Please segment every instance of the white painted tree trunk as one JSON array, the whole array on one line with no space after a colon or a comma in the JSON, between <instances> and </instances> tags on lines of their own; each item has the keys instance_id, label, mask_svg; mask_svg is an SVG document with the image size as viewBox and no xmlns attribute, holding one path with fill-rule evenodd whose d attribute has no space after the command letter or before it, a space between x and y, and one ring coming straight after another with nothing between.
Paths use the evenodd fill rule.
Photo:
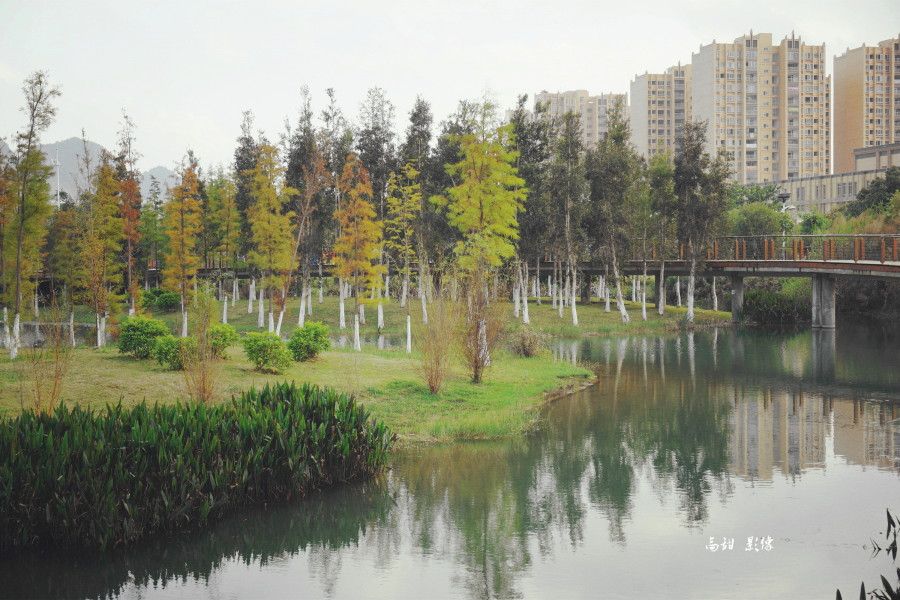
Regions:
<instances>
[{"instance_id":1,"label":"white painted tree trunk","mask_svg":"<svg viewBox=\"0 0 900 600\"><path fill-rule=\"evenodd\" d=\"M319 279L319 286L318 301L321 305L323 302L323 281L321 277Z\"/></svg>"},{"instance_id":2,"label":"white painted tree trunk","mask_svg":"<svg viewBox=\"0 0 900 600\"><path fill-rule=\"evenodd\" d=\"M72 348L76 347L75 331L74 326L74 310L70 310L69 319L69 327L70 341Z\"/></svg>"},{"instance_id":3,"label":"white painted tree trunk","mask_svg":"<svg viewBox=\"0 0 900 600\"><path fill-rule=\"evenodd\" d=\"M354 351L361 352L361 347L359 333L359 326L360 322L358 314L356 314L354 320Z\"/></svg>"},{"instance_id":4,"label":"white painted tree trunk","mask_svg":"<svg viewBox=\"0 0 900 600\"><path fill-rule=\"evenodd\" d=\"M226 296L224 303L223 301L222 323L227 325L228 319L228 300Z\"/></svg>"},{"instance_id":5,"label":"white painted tree trunk","mask_svg":"<svg viewBox=\"0 0 900 600\"><path fill-rule=\"evenodd\" d=\"M561 284L557 286L558 288L558 296L557 301L558 317L563 319L564 315L564 302L563 298L564 296L563 289L563 285L561 281Z\"/></svg>"},{"instance_id":6,"label":"white painted tree trunk","mask_svg":"<svg viewBox=\"0 0 900 600\"><path fill-rule=\"evenodd\" d=\"M274 313L270 311L268 313L268 332L273 333L275 332L275 326Z\"/></svg>"},{"instance_id":7,"label":"white painted tree trunk","mask_svg":"<svg viewBox=\"0 0 900 600\"><path fill-rule=\"evenodd\" d=\"M572 321L574 326L578 327L578 319L577 312L576 303L574 295L574 285L573 287L573 294L571 300L571 307Z\"/></svg>"},{"instance_id":8,"label":"white painted tree trunk","mask_svg":"<svg viewBox=\"0 0 900 600\"><path fill-rule=\"evenodd\" d=\"M681 293L680 280L680 276L676 278L676 298L677 306L680 307L682 306Z\"/></svg>"},{"instance_id":9,"label":"white painted tree trunk","mask_svg":"<svg viewBox=\"0 0 900 600\"><path fill-rule=\"evenodd\" d=\"M20 315L16 312L14 316L12 332L12 338L9 344L10 356L10 360L15 360L18 354L18 350L20 343Z\"/></svg>"},{"instance_id":10,"label":"white painted tree trunk","mask_svg":"<svg viewBox=\"0 0 900 600\"><path fill-rule=\"evenodd\" d=\"M519 285L515 285L513 290L514 310L514 317L519 318L520 309L519 292Z\"/></svg>"},{"instance_id":11,"label":"white painted tree trunk","mask_svg":"<svg viewBox=\"0 0 900 600\"><path fill-rule=\"evenodd\" d=\"M712 286L713 306L713 310L718 312L718 302L716 288L716 278L715 275L712 279Z\"/></svg>"},{"instance_id":12,"label":"white painted tree trunk","mask_svg":"<svg viewBox=\"0 0 900 600\"><path fill-rule=\"evenodd\" d=\"M409 354L411 353L411 319L410 315L407 315L406 320L406 353Z\"/></svg>"},{"instance_id":13,"label":"white painted tree trunk","mask_svg":"<svg viewBox=\"0 0 900 600\"><path fill-rule=\"evenodd\" d=\"M408 279L404 278L402 286L401 298L400 307L403 308L406 306L407 299L408 285Z\"/></svg>"},{"instance_id":14,"label":"white painted tree trunk","mask_svg":"<svg viewBox=\"0 0 900 600\"><path fill-rule=\"evenodd\" d=\"M644 275L644 279L641 291L642 307L642 321L648 321L646 306L646 272Z\"/></svg>"},{"instance_id":15,"label":"white painted tree trunk","mask_svg":"<svg viewBox=\"0 0 900 600\"><path fill-rule=\"evenodd\" d=\"M310 284L307 288L307 316L312 316L312 290Z\"/></svg>"},{"instance_id":16,"label":"white painted tree trunk","mask_svg":"<svg viewBox=\"0 0 900 600\"><path fill-rule=\"evenodd\" d=\"M359 308L359 320L360 324L365 325L365 305L360 303Z\"/></svg>"},{"instance_id":17,"label":"white painted tree trunk","mask_svg":"<svg viewBox=\"0 0 900 600\"><path fill-rule=\"evenodd\" d=\"M33 298L33 302L34 314L35 321L38 321L40 317L39 313L38 296L38 289L36 285Z\"/></svg>"},{"instance_id":18,"label":"white painted tree trunk","mask_svg":"<svg viewBox=\"0 0 900 600\"><path fill-rule=\"evenodd\" d=\"M248 304L248 311L247 309L248 314L253 314L253 303L255 296L255 279L252 279L250 285L249 289Z\"/></svg>"},{"instance_id":19,"label":"white painted tree trunk","mask_svg":"<svg viewBox=\"0 0 900 600\"><path fill-rule=\"evenodd\" d=\"M422 314L423 324L428 324L428 315L426 301L426 294L422 293L422 288L420 285L420 294L422 310Z\"/></svg>"},{"instance_id":20,"label":"white painted tree trunk","mask_svg":"<svg viewBox=\"0 0 900 600\"><path fill-rule=\"evenodd\" d=\"M551 298L551 306L553 310L557 309L557 305L556 292L555 286L552 282L551 277L548 277L548 286Z\"/></svg>"},{"instance_id":21,"label":"white painted tree trunk","mask_svg":"<svg viewBox=\"0 0 900 600\"><path fill-rule=\"evenodd\" d=\"M616 275L618 274L614 272L614 276L616 279L616 295L617 305L621 315L623 323L627 323L631 320L626 310L623 296L621 282L621 278Z\"/></svg>"},{"instance_id":22,"label":"white painted tree trunk","mask_svg":"<svg viewBox=\"0 0 900 600\"><path fill-rule=\"evenodd\" d=\"M666 300L665 285L665 277L664 273L665 263L661 262L661 272L655 276L659 278L659 296L656 300L658 309L658 313L660 316L664 314Z\"/></svg>"},{"instance_id":23,"label":"white painted tree trunk","mask_svg":"<svg viewBox=\"0 0 900 600\"><path fill-rule=\"evenodd\" d=\"M379 331L385 328L384 322L383 307L380 298L377 307L377 326Z\"/></svg>"},{"instance_id":24,"label":"white painted tree trunk","mask_svg":"<svg viewBox=\"0 0 900 600\"><path fill-rule=\"evenodd\" d=\"M300 307L298 318L298 327L304 327L305 317L305 312L306 308L305 305L307 300L305 296L301 298L301 302Z\"/></svg>"},{"instance_id":25,"label":"white painted tree trunk","mask_svg":"<svg viewBox=\"0 0 900 600\"><path fill-rule=\"evenodd\" d=\"M181 337L185 339L188 335L188 314L186 309L182 307L182 326ZM105 317L101 321L101 326L104 330L105 334Z\"/></svg>"},{"instance_id":26,"label":"white painted tree trunk","mask_svg":"<svg viewBox=\"0 0 900 600\"><path fill-rule=\"evenodd\" d=\"M264 307L265 303L265 289L263 286L259 291L258 300L257 298L258 306L257 325L260 329L264 328L265 324Z\"/></svg>"},{"instance_id":27,"label":"white painted tree trunk","mask_svg":"<svg viewBox=\"0 0 900 600\"><path fill-rule=\"evenodd\" d=\"M232 307L236 307L236 303L239 298L239 290L238 279L233 277L232 294Z\"/></svg>"},{"instance_id":28,"label":"white painted tree trunk","mask_svg":"<svg viewBox=\"0 0 900 600\"><path fill-rule=\"evenodd\" d=\"M341 280L339 283L339 329L342 330L346 329L345 309L344 294L344 288L343 283Z\"/></svg>"},{"instance_id":29,"label":"white painted tree trunk","mask_svg":"<svg viewBox=\"0 0 900 600\"><path fill-rule=\"evenodd\" d=\"M528 298L527 293L523 297L522 313L523 317L523 324L530 324Z\"/></svg>"},{"instance_id":30,"label":"white painted tree trunk","mask_svg":"<svg viewBox=\"0 0 900 600\"><path fill-rule=\"evenodd\" d=\"M693 262L692 263L687 288L687 315L686 317L687 321L692 323L694 320L694 303L695 281L695 270Z\"/></svg>"},{"instance_id":31,"label":"white painted tree trunk","mask_svg":"<svg viewBox=\"0 0 900 600\"><path fill-rule=\"evenodd\" d=\"M280 333L282 325L284 313L284 310L280 310L275 330L276 336L277 334L280 338Z\"/></svg>"}]
</instances>

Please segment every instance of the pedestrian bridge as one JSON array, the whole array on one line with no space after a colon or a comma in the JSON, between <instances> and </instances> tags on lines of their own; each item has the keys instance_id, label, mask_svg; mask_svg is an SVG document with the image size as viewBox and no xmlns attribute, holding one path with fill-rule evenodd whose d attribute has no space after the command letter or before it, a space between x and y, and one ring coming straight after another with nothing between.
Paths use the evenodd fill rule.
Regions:
<instances>
[{"instance_id":1,"label":"pedestrian bridge","mask_svg":"<svg viewBox=\"0 0 900 600\"><path fill-rule=\"evenodd\" d=\"M698 277L731 277L732 320L738 322L743 301L743 278L748 277L809 277L813 278L812 323L815 328L833 328L835 324L835 279L840 278L869 279L900 282L900 235L859 235L741 236L715 238L702 264ZM658 275L664 261L665 275L689 276L690 263L686 258L686 248L680 243L667 244L664 249L659 245L637 241L630 258L622 263L622 272L626 275L640 275L645 271L650 275ZM608 275L608 267L598 261L581 264L581 271L588 276ZM553 272L553 262L541 262L538 273L543 276ZM656 277L657 294L660 280Z\"/></svg>"}]
</instances>

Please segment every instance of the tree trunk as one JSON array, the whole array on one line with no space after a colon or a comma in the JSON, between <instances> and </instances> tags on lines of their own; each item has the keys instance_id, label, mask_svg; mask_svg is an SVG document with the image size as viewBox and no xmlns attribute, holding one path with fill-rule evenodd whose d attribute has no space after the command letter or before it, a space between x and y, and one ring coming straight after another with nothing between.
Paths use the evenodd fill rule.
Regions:
<instances>
[{"instance_id":1,"label":"tree trunk","mask_svg":"<svg viewBox=\"0 0 900 600\"><path fill-rule=\"evenodd\" d=\"M713 308L714 311L718 311L718 302L716 288L716 278L715 275L712 279L712 286Z\"/></svg>"},{"instance_id":2,"label":"tree trunk","mask_svg":"<svg viewBox=\"0 0 900 600\"><path fill-rule=\"evenodd\" d=\"M625 307L621 282L621 277L619 276L617 262L614 254L613 256L612 262L613 272L613 276L616 283L616 303L622 318L622 323L629 323L630 318Z\"/></svg>"},{"instance_id":3,"label":"tree trunk","mask_svg":"<svg viewBox=\"0 0 900 600\"><path fill-rule=\"evenodd\" d=\"M339 329L342 330L346 329L345 308L344 296L345 288L342 279L339 279Z\"/></svg>"},{"instance_id":4,"label":"tree trunk","mask_svg":"<svg viewBox=\"0 0 900 600\"><path fill-rule=\"evenodd\" d=\"M517 318L519 317L520 307L519 295L520 289L519 281L518 280L513 288L514 313L514 317Z\"/></svg>"},{"instance_id":5,"label":"tree trunk","mask_svg":"<svg viewBox=\"0 0 900 600\"><path fill-rule=\"evenodd\" d=\"M407 315L406 320L406 353L409 354L411 353L411 319L410 315Z\"/></svg>"},{"instance_id":6,"label":"tree trunk","mask_svg":"<svg viewBox=\"0 0 900 600\"><path fill-rule=\"evenodd\" d=\"M181 337L184 338L188 337L188 315L187 311L183 306L182 311L182 333ZM105 317L101 321L101 326L105 331Z\"/></svg>"},{"instance_id":7,"label":"tree trunk","mask_svg":"<svg viewBox=\"0 0 900 600\"><path fill-rule=\"evenodd\" d=\"M248 314L253 314L253 303L255 296L255 278L252 278L250 284L249 288L248 303L248 311L247 309Z\"/></svg>"},{"instance_id":8,"label":"tree trunk","mask_svg":"<svg viewBox=\"0 0 900 600\"><path fill-rule=\"evenodd\" d=\"M319 304L323 304L323 281L322 266L322 262L320 258L318 266L319 276L319 293L318 300Z\"/></svg>"},{"instance_id":9,"label":"tree trunk","mask_svg":"<svg viewBox=\"0 0 900 600\"><path fill-rule=\"evenodd\" d=\"M232 288L232 307L235 307L238 299L239 293L239 289L238 280L236 276L231 280L233 281Z\"/></svg>"},{"instance_id":10,"label":"tree trunk","mask_svg":"<svg viewBox=\"0 0 900 600\"><path fill-rule=\"evenodd\" d=\"M687 293L687 314L686 318L688 322L692 323L694 319L694 302L695 280L696 260L691 259L691 262Z\"/></svg>"},{"instance_id":11,"label":"tree trunk","mask_svg":"<svg viewBox=\"0 0 900 600\"><path fill-rule=\"evenodd\" d=\"M359 320L360 324L365 325L365 305L360 303L358 312L359 316Z\"/></svg>"},{"instance_id":12,"label":"tree trunk","mask_svg":"<svg viewBox=\"0 0 900 600\"><path fill-rule=\"evenodd\" d=\"M680 307L682 306L681 293L680 280L680 276L679 276L677 277L676 278L676 296L677 306Z\"/></svg>"},{"instance_id":13,"label":"tree trunk","mask_svg":"<svg viewBox=\"0 0 900 600\"><path fill-rule=\"evenodd\" d=\"M377 307L377 326L379 333L385 327L384 323L383 308L381 299L380 298Z\"/></svg>"},{"instance_id":14,"label":"tree trunk","mask_svg":"<svg viewBox=\"0 0 900 600\"><path fill-rule=\"evenodd\" d=\"M70 341L72 348L76 347L75 331L74 324L74 309L70 309L69 318L69 325Z\"/></svg>"},{"instance_id":15,"label":"tree trunk","mask_svg":"<svg viewBox=\"0 0 900 600\"><path fill-rule=\"evenodd\" d=\"M643 268L643 283L641 292L642 292L641 298L642 300L642 321L648 321L646 306L646 287L647 267L645 262Z\"/></svg>"},{"instance_id":16,"label":"tree trunk","mask_svg":"<svg viewBox=\"0 0 900 600\"><path fill-rule=\"evenodd\" d=\"M274 315L272 310L269 310L268 315L268 332L270 333L274 333L275 331L275 324Z\"/></svg>"},{"instance_id":17,"label":"tree trunk","mask_svg":"<svg viewBox=\"0 0 900 600\"><path fill-rule=\"evenodd\" d=\"M223 303L222 322L223 324L227 324L228 320L228 300L226 297Z\"/></svg>"},{"instance_id":18,"label":"tree trunk","mask_svg":"<svg viewBox=\"0 0 900 600\"><path fill-rule=\"evenodd\" d=\"M354 314L354 350L361 353L361 347L359 333L359 326L360 322L358 314Z\"/></svg>"},{"instance_id":19,"label":"tree trunk","mask_svg":"<svg viewBox=\"0 0 900 600\"><path fill-rule=\"evenodd\" d=\"M257 300L258 306L257 327L261 329L265 326L264 308L265 290L265 286L261 286L259 292L258 298Z\"/></svg>"},{"instance_id":20,"label":"tree trunk","mask_svg":"<svg viewBox=\"0 0 900 600\"><path fill-rule=\"evenodd\" d=\"M658 314L663 316L666 302L665 279L665 262L664 259L661 263L660 272L658 276L660 279L658 289L659 287L659 293L656 302L658 309Z\"/></svg>"},{"instance_id":21,"label":"tree trunk","mask_svg":"<svg viewBox=\"0 0 900 600\"><path fill-rule=\"evenodd\" d=\"M571 295L570 300L571 306L571 310L573 326L578 327L578 320L576 302L576 277L573 271L571 279L572 283L571 288ZM569 269L572 270L571 264Z\"/></svg>"},{"instance_id":22,"label":"tree trunk","mask_svg":"<svg viewBox=\"0 0 900 600\"><path fill-rule=\"evenodd\" d=\"M426 301L426 294L422 292L422 282L420 279L420 296L421 300L422 312L423 325L428 323L428 317Z\"/></svg>"},{"instance_id":23,"label":"tree trunk","mask_svg":"<svg viewBox=\"0 0 900 600\"><path fill-rule=\"evenodd\" d=\"M277 324L275 330L276 335L280 337L280 332L283 320L284 313L284 309L280 309Z\"/></svg>"},{"instance_id":24,"label":"tree trunk","mask_svg":"<svg viewBox=\"0 0 900 600\"><path fill-rule=\"evenodd\" d=\"M305 293L304 293L301 299L300 308L298 318L298 327L304 327L305 317L306 303L307 299Z\"/></svg>"}]
</instances>

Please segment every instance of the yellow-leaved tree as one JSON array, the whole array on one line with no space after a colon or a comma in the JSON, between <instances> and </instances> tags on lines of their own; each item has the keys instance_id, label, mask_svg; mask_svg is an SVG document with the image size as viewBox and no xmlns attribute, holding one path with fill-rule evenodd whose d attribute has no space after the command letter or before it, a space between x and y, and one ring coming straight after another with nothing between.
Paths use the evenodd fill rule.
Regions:
<instances>
[{"instance_id":1,"label":"yellow-leaved tree","mask_svg":"<svg viewBox=\"0 0 900 600\"><path fill-rule=\"evenodd\" d=\"M410 303L406 303L406 295L410 287L410 263L415 257L415 253L411 246L415 236L416 217L419 213L422 199L421 184L416 180L420 172L414 168L415 160L410 160L402 167L400 175L392 173L390 180L387 200L389 217L386 223L387 236L386 243L389 248L395 250L403 259L403 289L401 299L401 306L405 304L407 309L407 353L411 353L411 326ZM427 323L425 294L421 294L423 314L423 322ZM424 277L423 267L420 263L419 268L420 279Z\"/></svg>"},{"instance_id":2,"label":"yellow-leaved tree","mask_svg":"<svg viewBox=\"0 0 900 600\"><path fill-rule=\"evenodd\" d=\"M382 235L382 223L376 220L376 211L371 201L372 195L372 187L369 173L364 167L356 154L351 153L347 158L339 184L340 190L344 195L344 201L334 215L340 226L340 234L334 246L336 270L343 280L351 280L354 291L354 349L360 352L359 324L361 296L374 286L378 285L385 270L384 265L375 264Z\"/></svg>"},{"instance_id":3,"label":"yellow-leaved tree","mask_svg":"<svg viewBox=\"0 0 900 600\"><path fill-rule=\"evenodd\" d=\"M256 166L246 173L249 177L248 186L252 202L247 211L247 218L250 225L254 247L248 254L249 263L262 272L260 283L262 292L269 297L268 314L269 332L275 332L273 302L279 306L278 333L283 317L286 298L283 289L277 298L273 298L274 291L279 289L282 278L291 267L292 231L293 212L284 210L285 205L298 194L297 190L286 185L284 177L284 168L278 160L278 151L273 145L261 144L256 148ZM261 301L258 326L263 327L262 316L263 306Z\"/></svg>"},{"instance_id":4,"label":"yellow-leaved tree","mask_svg":"<svg viewBox=\"0 0 900 600\"><path fill-rule=\"evenodd\" d=\"M465 133L450 136L451 143L459 144L461 161L446 165L446 171L459 184L446 190L444 195L434 197L430 200L444 211L450 224L461 232L462 238L455 249L459 266L467 277L468 299L471 304L467 329L460 341L460 349L474 382L480 382L485 367L490 366L490 353L498 342L503 319L491 309L487 292L487 280L505 260L513 257L515 250L513 242L518 238L517 211L522 211L527 190L514 165L518 152L512 150L512 125L501 126L497 108L492 100L486 98L476 106Z\"/></svg>"},{"instance_id":5,"label":"yellow-leaved tree","mask_svg":"<svg viewBox=\"0 0 900 600\"><path fill-rule=\"evenodd\" d=\"M165 234L169 241L165 261L166 266L162 273L164 289L179 292L181 296L182 327L180 336L187 337L187 311L189 286L195 279L200 260L196 252L197 236L201 229L202 204L199 197L196 159L190 153L182 163L177 172L181 180L180 184L170 191L170 201L164 206L165 218Z\"/></svg>"}]
</instances>

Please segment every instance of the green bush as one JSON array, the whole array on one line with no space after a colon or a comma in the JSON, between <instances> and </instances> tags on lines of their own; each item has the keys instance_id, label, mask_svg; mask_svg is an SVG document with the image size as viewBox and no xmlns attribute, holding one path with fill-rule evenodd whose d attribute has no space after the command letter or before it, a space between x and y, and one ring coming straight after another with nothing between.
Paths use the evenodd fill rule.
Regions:
<instances>
[{"instance_id":1,"label":"green bush","mask_svg":"<svg viewBox=\"0 0 900 600\"><path fill-rule=\"evenodd\" d=\"M789 323L809 320L811 316L811 300L801 296L793 297L785 293L761 289L744 291L743 306L743 320L759 323Z\"/></svg>"},{"instance_id":2,"label":"green bush","mask_svg":"<svg viewBox=\"0 0 900 600\"><path fill-rule=\"evenodd\" d=\"M155 304L158 309L164 312L169 312L181 308L181 298L180 294L173 292L165 292L156 297Z\"/></svg>"},{"instance_id":3,"label":"green bush","mask_svg":"<svg viewBox=\"0 0 900 600\"><path fill-rule=\"evenodd\" d=\"M138 359L151 358L157 338L170 334L168 328L163 322L140 316L136 316L125 319L119 326L120 333L118 343L119 353L129 354Z\"/></svg>"},{"instance_id":4,"label":"green bush","mask_svg":"<svg viewBox=\"0 0 900 600\"><path fill-rule=\"evenodd\" d=\"M242 341L246 355L254 365L256 370L274 373L279 373L289 368L291 364L291 356L280 337L273 333L251 333Z\"/></svg>"},{"instance_id":5,"label":"green bush","mask_svg":"<svg viewBox=\"0 0 900 600\"><path fill-rule=\"evenodd\" d=\"M24 412L15 418L0 418L0 552L32 546L86 547L108 548L137 542L151 535L197 528L237 506L299 498L324 485L371 476L385 466L393 436L383 424L376 423L355 398L309 384L300 387L285 383L246 392L226 404L210 405L195 403L148 406L145 402L130 408L112 404L99 411L62 405L51 413Z\"/></svg>"},{"instance_id":6,"label":"green bush","mask_svg":"<svg viewBox=\"0 0 900 600\"><path fill-rule=\"evenodd\" d=\"M239 337L234 327L228 324L214 324L209 327L208 335L211 352L213 357L217 359L227 359L227 349L238 342Z\"/></svg>"},{"instance_id":7,"label":"green bush","mask_svg":"<svg viewBox=\"0 0 900 600\"><path fill-rule=\"evenodd\" d=\"M197 343L195 337L177 338L169 334L157 338L152 355L157 361L159 365L163 366L170 370L184 370L184 357L197 351Z\"/></svg>"},{"instance_id":8,"label":"green bush","mask_svg":"<svg viewBox=\"0 0 900 600\"><path fill-rule=\"evenodd\" d=\"M329 327L320 322L308 322L302 327L295 328L287 345L287 346L294 360L298 362L314 358L323 352L329 349L331 344Z\"/></svg>"},{"instance_id":9,"label":"green bush","mask_svg":"<svg viewBox=\"0 0 900 600\"><path fill-rule=\"evenodd\" d=\"M162 294L166 292L161 288L155 287L143 292L145 299L150 303L155 303L157 298Z\"/></svg>"}]
</instances>

